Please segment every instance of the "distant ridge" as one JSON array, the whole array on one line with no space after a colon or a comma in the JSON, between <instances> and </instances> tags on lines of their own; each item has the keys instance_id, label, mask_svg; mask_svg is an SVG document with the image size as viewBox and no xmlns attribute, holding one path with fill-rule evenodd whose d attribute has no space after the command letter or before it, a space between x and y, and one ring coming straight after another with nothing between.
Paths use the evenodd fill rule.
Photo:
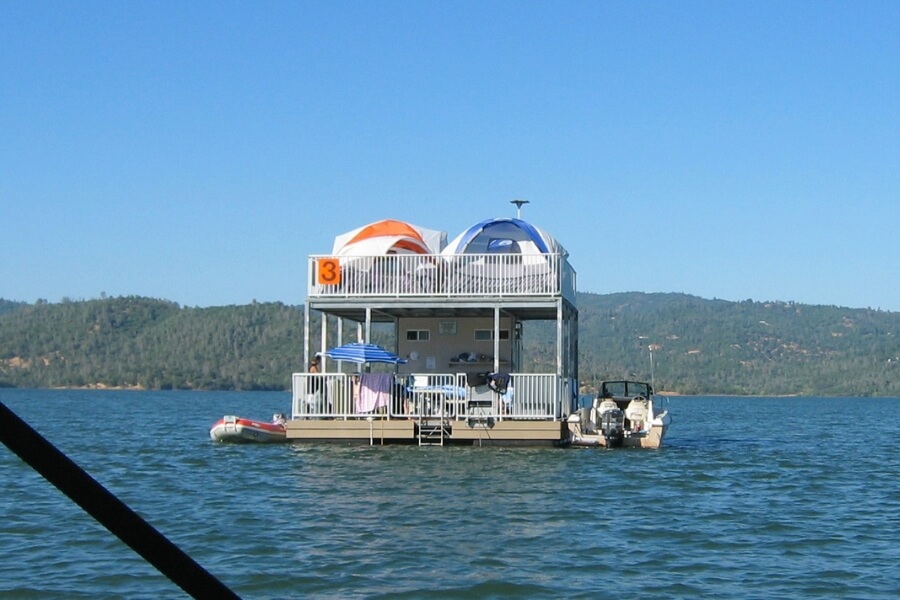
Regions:
<instances>
[{"instance_id":1,"label":"distant ridge","mask_svg":"<svg viewBox=\"0 0 900 600\"><path fill-rule=\"evenodd\" d=\"M21 302L16 302L7 300L0 298L0 316L4 313L13 311L23 307L27 306L27 303Z\"/></svg>"},{"instance_id":2,"label":"distant ridge","mask_svg":"<svg viewBox=\"0 0 900 600\"><path fill-rule=\"evenodd\" d=\"M900 312L774 302L708 300L686 294L629 292L609 294L578 293L580 378L587 391L602 379L632 376L650 379L649 350L652 346L656 387L682 394L900 396ZM302 307L271 303L188 309L170 301L135 296L32 304L0 300L0 386L37 387L94 387L170 389L288 390L290 373L299 369L302 349ZM549 323L527 323L525 337L529 371L544 370L554 363L549 350L554 333Z\"/></svg>"}]
</instances>

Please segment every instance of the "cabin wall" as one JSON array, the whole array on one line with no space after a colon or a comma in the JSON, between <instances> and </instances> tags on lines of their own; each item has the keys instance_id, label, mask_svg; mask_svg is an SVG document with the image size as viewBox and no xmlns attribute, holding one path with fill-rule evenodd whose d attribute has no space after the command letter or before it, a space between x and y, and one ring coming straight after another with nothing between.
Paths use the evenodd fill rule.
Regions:
<instances>
[{"instance_id":1,"label":"cabin wall","mask_svg":"<svg viewBox=\"0 0 900 600\"><path fill-rule=\"evenodd\" d=\"M494 350L494 343L493 339L475 340L475 330L486 330L493 331L494 323L493 318L460 318L401 318L398 322L398 347L399 355L408 359L408 363L400 366L400 372L409 373L462 373L491 370L493 366ZM503 316L500 320L500 329L509 332L509 339L501 339L499 346L499 357L502 363L501 370L511 370L514 333L511 319ZM468 352L486 356L483 361L461 363L453 360L464 352ZM407 332L428 331L428 341L408 338L417 336Z\"/></svg>"}]
</instances>

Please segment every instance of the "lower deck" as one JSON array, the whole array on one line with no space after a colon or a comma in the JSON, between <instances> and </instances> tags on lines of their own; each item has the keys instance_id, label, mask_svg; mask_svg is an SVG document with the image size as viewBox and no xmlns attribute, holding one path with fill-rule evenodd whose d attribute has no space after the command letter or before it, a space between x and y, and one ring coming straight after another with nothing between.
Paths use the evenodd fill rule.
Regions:
<instances>
[{"instance_id":1,"label":"lower deck","mask_svg":"<svg viewBox=\"0 0 900 600\"><path fill-rule=\"evenodd\" d=\"M297 442L358 442L373 445L396 444L448 445L559 445L568 438L566 423L559 421L508 420L478 419L456 420L427 418L370 418L328 419L293 419L286 424L287 439Z\"/></svg>"},{"instance_id":2,"label":"lower deck","mask_svg":"<svg viewBox=\"0 0 900 600\"><path fill-rule=\"evenodd\" d=\"M564 442L569 436L564 418L574 409L575 397L573 381L553 374L485 373L410 374L388 373L295 373L293 377L292 419L286 424L288 439L296 441L362 441L370 443L464 444L482 445L489 443L550 445Z\"/></svg>"}]
</instances>

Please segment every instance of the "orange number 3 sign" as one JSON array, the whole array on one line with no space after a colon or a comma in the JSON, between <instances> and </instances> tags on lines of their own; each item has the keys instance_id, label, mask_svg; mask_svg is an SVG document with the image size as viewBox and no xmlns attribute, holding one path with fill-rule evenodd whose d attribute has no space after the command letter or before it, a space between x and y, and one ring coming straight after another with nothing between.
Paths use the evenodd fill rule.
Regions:
<instances>
[{"instance_id":1,"label":"orange number 3 sign","mask_svg":"<svg viewBox=\"0 0 900 600\"><path fill-rule=\"evenodd\" d=\"M341 282L341 268L338 258L319 258L317 261L317 283L321 285L339 285Z\"/></svg>"}]
</instances>

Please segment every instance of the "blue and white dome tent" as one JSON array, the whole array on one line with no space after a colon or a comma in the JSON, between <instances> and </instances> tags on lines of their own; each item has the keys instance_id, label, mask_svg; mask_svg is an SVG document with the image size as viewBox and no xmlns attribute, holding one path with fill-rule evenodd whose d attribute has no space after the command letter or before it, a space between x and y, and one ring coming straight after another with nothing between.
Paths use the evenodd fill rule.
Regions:
<instances>
[{"instance_id":1,"label":"blue and white dome tent","mask_svg":"<svg viewBox=\"0 0 900 600\"><path fill-rule=\"evenodd\" d=\"M549 254L559 254L567 258L568 252L555 238L540 228L518 218L492 218L480 222L463 231L446 246L441 253L446 255L465 254L477 254L512 253L526 255Z\"/></svg>"},{"instance_id":2,"label":"blue and white dome tent","mask_svg":"<svg viewBox=\"0 0 900 600\"><path fill-rule=\"evenodd\" d=\"M568 256L567 251L555 238L540 228L518 218L493 218L479 222L466 229L450 242L441 253L447 261L452 274L449 279L454 289L472 289L483 292L540 294L559 289L558 277Z\"/></svg>"}]
</instances>

